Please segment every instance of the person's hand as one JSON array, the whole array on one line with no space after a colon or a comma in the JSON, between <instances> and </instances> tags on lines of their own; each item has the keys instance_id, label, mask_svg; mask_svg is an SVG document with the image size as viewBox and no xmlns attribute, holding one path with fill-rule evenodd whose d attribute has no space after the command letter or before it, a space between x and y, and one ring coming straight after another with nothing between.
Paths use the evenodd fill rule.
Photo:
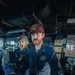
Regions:
<instances>
[{"instance_id":1,"label":"person's hand","mask_svg":"<svg viewBox=\"0 0 75 75\"><path fill-rule=\"evenodd\" d=\"M23 55L22 55L19 59L20 62L23 58L25 56Z\"/></svg>"}]
</instances>

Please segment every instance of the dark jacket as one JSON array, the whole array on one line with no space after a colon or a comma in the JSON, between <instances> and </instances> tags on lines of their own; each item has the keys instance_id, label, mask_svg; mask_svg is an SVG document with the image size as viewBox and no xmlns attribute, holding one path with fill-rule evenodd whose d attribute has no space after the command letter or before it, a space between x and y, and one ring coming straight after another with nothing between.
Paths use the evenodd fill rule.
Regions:
<instances>
[{"instance_id":1,"label":"dark jacket","mask_svg":"<svg viewBox=\"0 0 75 75\"><path fill-rule=\"evenodd\" d=\"M2 61L3 53L0 49L0 69L2 66Z\"/></svg>"},{"instance_id":2,"label":"dark jacket","mask_svg":"<svg viewBox=\"0 0 75 75\"><path fill-rule=\"evenodd\" d=\"M4 72L2 64L2 61L3 53L0 49L0 71L1 75L5 75Z\"/></svg>"},{"instance_id":3,"label":"dark jacket","mask_svg":"<svg viewBox=\"0 0 75 75\"><path fill-rule=\"evenodd\" d=\"M13 54L13 62L16 63L16 67L18 68L18 71L24 72L25 66L26 68L25 62L26 64L26 57L27 53L26 55L28 49L26 48L24 48L21 52L20 48L19 48L15 50ZM19 59L22 55L23 57L23 58L20 62ZM16 69L15 72L17 71Z\"/></svg>"},{"instance_id":4,"label":"dark jacket","mask_svg":"<svg viewBox=\"0 0 75 75\"><path fill-rule=\"evenodd\" d=\"M30 75L37 75L37 74L44 66L46 62L48 62L50 66L51 70L51 75L63 75L63 71L61 67L60 62L59 62L55 52L54 49L53 49L50 47L44 44L43 44L41 48L38 52L37 54L35 51L35 46L34 46L31 48L30 49L28 52L28 57L29 61L28 59L29 67L29 69ZM47 74L46 73L46 75L47 75Z\"/></svg>"}]
</instances>

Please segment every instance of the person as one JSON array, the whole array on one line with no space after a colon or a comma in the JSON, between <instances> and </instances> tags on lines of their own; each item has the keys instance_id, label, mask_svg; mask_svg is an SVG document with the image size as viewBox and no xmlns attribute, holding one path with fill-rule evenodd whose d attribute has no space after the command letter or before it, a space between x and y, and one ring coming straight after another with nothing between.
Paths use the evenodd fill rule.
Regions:
<instances>
[{"instance_id":1,"label":"person","mask_svg":"<svg viewBox=\"0 0 75 75\"><path fill-rule=\"evenodd\" d=\"M14 74L14 75L17 74L17 75L24 75L26 73L24 72L24 67L27 67L23 65L25 64L25 58L26 58L26 54L28 49L27 50L28 40L27 37L23 35L21 37L19 37L19 39L18 39L19 48L16 49L16 50L14 50L14 54L13 55L14 57L13 58L13 62L16 63L16 68L15 68L15 71L10 73L10 75L13 75ZM24 66L24 67L23 67Z\"/></svg>"},{"instance_id":2,"label":"person","mask_svg":"<svg viewBox=\"0 0 75 75\"><path fill-rule=\"evenodd\" d=\"M5 75L2 65L2 61L3 53L1 49L0 51L0 71L1 75Z\"/></svg>"},{"instance_id":3,"label":"person","mask_svg":"<svg viewBox=\"0 0 75 75\"><path fill-rule=\"evenodd\" d=\"M43 40L45 36L45 34L44 29L42 24L35 24L31 26L29 34L30 34L31 38L32 41L34 45L29 49L27 55L28 53L28 58L27 56L28 61L29 71L29 75L64 75L62 68L58 59L54 50L54 49L49 46L45 44L44 44Z\"/></svg>"}]
</instances>

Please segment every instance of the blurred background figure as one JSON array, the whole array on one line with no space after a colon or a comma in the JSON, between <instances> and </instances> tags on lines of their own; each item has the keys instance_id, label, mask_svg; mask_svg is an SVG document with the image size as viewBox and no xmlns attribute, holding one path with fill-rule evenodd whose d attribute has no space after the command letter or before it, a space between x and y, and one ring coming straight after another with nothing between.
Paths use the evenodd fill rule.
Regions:
<instances>
[{"instance_id":1,"label":"blurred background figure","mask_svg":"<svg viewBox=\"0 0 75 75\"><path fill-rule=\"evenodd\" d=\"M28 40L26 36L22 35L23 36L19 37L18 42L19 46L20 47L15 50L14 51L13 58L13 62L16 63L15 71L14 72L18 75L24 75L25 73L24 68L25 70L26 65L25 64L26 60L25 62L26 56L27 50L28 50L27 46L28 44ZM14 75L14 73L9 73L12 74Z\"/></svg>"},{"instance_id":2,"label":"blurred background figure","mask_svg":"<svg viewBox=\"0 0 75 75\"><path fill-rule=\"evenodd\" d=\"M2 50L0 50L0 71L1 75L5 75L4 72L2 64L2 60L3 54Z\"/></svg>"}]
</instances>

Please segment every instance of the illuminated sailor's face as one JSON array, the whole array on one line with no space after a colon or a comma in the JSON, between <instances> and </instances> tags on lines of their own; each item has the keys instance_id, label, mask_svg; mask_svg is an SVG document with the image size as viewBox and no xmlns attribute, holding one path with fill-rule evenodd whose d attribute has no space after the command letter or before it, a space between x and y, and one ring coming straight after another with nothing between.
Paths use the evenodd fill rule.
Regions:
<instances>
[{"instance_id":1,"label":"illuminated sailor's face","mask_svg":"<svg viewBox=\"0 0 75 75\"><path fill-rule=\"evenodd\" d=\"M32 41L34 44L35 45L40 45L42 42L44 37L44 33L32 33L31 36Z\"/></svg>"}]
</instances>

